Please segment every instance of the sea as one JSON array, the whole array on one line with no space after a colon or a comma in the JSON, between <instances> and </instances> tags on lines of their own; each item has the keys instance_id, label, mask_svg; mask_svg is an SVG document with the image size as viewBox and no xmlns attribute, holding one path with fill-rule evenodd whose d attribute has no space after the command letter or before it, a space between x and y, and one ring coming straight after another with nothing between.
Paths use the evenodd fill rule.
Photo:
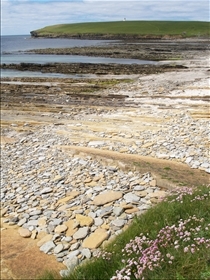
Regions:
<instances>
[{"instance_id":1,"label":"sea","mask_svg":"<svg viewBox=\"0 0 210 280\"><path fill-rule=\"evenodd\" d=\"M112 40L87 40L77 39L55 38L33 38L29 35L12 35L8 36L4 35L5 36L1 36L1 64L6 64L33 63L37 63L41 64L52 63L97 63L110 64L108 63L127 64L155 64L151 61L132 59L111 58L103 57L94 57L75 55L52 55L40 54L28 53L27 51L35 49L58 48L83 47L97 46L106 44L110 44L116 42ZM5 69L1 69L1 77L35 77L54 77L69 77L69 75L64 75L57 73L46 73L44 74L40 72L10 70Z\"/></svg>"}]
</instances>

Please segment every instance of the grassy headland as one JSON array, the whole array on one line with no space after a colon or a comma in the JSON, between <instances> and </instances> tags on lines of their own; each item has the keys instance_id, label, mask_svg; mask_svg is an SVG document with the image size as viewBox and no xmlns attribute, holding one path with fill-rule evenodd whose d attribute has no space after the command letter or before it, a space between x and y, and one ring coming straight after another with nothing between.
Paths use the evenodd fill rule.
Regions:
<instances>
[{"instance_id":1,"label":"grassy headland","mask_svg":"<svg viewBox=\"0 0 210 280\"><path fill-rule=\"evenodd\" d=\"M84 38L92 37L99 38L117 38L121 39L132 38L151 38L174 37L209 37L209 22L187 21L117 21L115 22L94 22L86 23L64 24L55 25L49 26L36 30L30 32L33 37L61 37Z\"/></svg>"}]
</instances>

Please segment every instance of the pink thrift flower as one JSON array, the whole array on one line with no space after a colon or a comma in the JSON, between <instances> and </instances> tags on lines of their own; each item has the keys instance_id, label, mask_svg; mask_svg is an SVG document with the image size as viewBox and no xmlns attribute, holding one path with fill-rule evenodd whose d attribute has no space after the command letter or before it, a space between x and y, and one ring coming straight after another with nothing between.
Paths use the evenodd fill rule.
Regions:
<instances>
[{"instance_id":1,"label":"pink thrift flower","mask_svg":"<svg viewBox=\"0 0 210 280\"><path fill-rule=\"evenodd\" d=\"M184 250L185 253L188 252L189 248L187 247L185 247Z\"/></svg>"},{"instance_id":2,"label":"pink thrift flower","mask_svg":"<svg viewBox=\"0 0 210 280\"><path fill-rule=\"evenodd\" d=\"M191 253L193 254L195 252L195 248L191 248Z\"/></svg>"}]
</instances>

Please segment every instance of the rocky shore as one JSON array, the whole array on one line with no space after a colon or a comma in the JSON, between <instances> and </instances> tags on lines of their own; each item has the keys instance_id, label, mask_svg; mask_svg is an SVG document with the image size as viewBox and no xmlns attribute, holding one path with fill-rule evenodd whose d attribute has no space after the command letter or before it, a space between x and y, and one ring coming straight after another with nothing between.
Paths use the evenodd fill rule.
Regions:
<instances>
[{"instance_id":1,"label":"rocky shore","mask_svg":"<svg viewBox=\"0 0 210 280\"><path fill-rule=\"evenodd\" d=\"M210 180L209 139L209 71L208 50L195 50L193 48L186 56L193 56L185 60L159 62L157 66L165 71L157 71L145 65L145 72L104 72L99 76L82 80L51 78L47 79L29 78L2 79L1 136L2 155L1 170L1 228L2 240L9 244L7 239L11 228L18 233L20 238L33 242L37 248L29 259L34 263L45 253L47 261L53 255L55 268L64 276L73 267L97 254L100 248L128 227L135 215L140 215L157 203L176 187L209 184ZM3 267L9 270L4 270L3 279L10 279L8 271L13 274L13 279L29 279L26 271L18 276L17 268L14 264L18 256L17 245L13 244L13 248L3 247L2 252ZM14 257L8 258L8 251L14 252ZM44 266L39 267L43 272ZM183 57L186 50L182 50Z\"/></svg>"},{"instance_id":2,"label":"rocky shore","mask_svg":"<svg viewBox=\"0 0 210 280\"><path fill-rule=\"evenodd\" d=\"M164 39L153 38L147 39L136 39L122 40L118 38L116 42L113 42L97 46L85 47L63 48L52 48L29 50L28 52L40 54L72 55L81 55L98 57L125 58L145 60L155 61L166 60L193 59L195 52L203 51L208 50L209 42L209 38L197 38L183 39L171 38L170 40Z\"/></svg>"},{"instance_id":3,"label":"rocky shore","mask_svg":"<svg viewBox=\"0 0 210 280\"><path fill-rule=\"evenodd\" d=\"M105 75L124 75L141 74L145 74L160 73L168 71L172 71L176 69L181 69L184 67L181 65L150 65L148 68L148 65L128 64L124 65L116 64L106 64L84 63L70 63L72 64L64 63L50 63L46 64L28 63L22 63L18 64L2 64L1 67L3 69L11 69L21 71L35 71L43 73L57 73L75 75L85 75L92 74L100 76Z\"/></svg>"}]
</instances>

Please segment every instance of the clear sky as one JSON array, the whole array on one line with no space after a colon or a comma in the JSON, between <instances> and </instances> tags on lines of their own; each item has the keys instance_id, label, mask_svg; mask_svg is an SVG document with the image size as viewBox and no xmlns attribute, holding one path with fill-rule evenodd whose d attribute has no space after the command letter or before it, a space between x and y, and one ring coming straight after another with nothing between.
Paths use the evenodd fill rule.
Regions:
<instances>
[{"instance_id":1,"label":"clear sky","mask_svg":"<svg viewBox=\"0 0 210 280\"><path fill-rule=\"evenodd\" d=\"M30 31L35 30L50 25L65 23L92 22L109 21L119 21L124 19L129 20L182 20L209 21L210 16L210 12L209 8L210 4L210 0L137 0L135 1L129 0L61 0L1 0L1 35L30 35Z\"/></svg>"}]
</instances>

